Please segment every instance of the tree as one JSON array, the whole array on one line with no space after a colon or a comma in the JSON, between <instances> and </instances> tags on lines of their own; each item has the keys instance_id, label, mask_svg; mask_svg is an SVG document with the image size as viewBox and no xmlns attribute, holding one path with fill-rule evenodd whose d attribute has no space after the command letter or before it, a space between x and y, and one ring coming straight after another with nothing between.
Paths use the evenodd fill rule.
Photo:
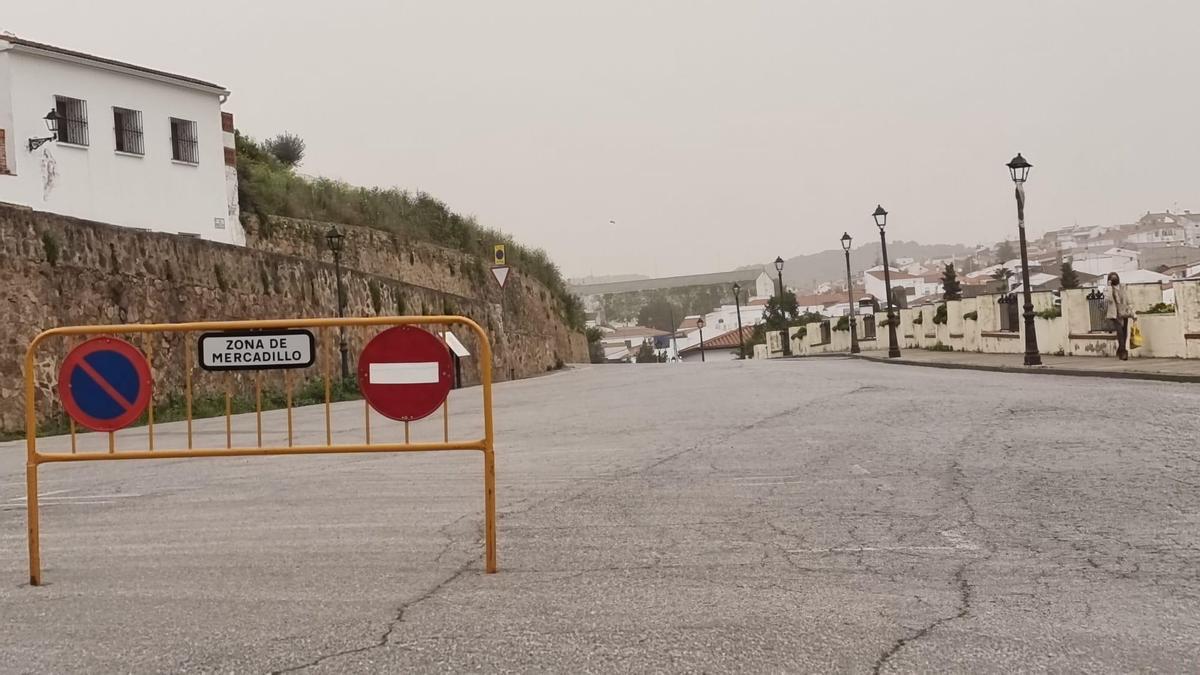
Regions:
<instances>
[{"instance_id":1,"label":"tree","mask_svg":"<svg viewBox=\"0 0 1200 675\"><path fill-rule=\"evenodd\" d=\"M962 290L960 282L957 280L956 271L952 262L946 264L943 274L942 283L944 290L943 300L960 300L962 297Z\"/></svg>"},{"instance_id":2,"label":"tree","mask_svg":"<svg viewBox=\"0 0 1200 675\"><path fill-rule=\"evenodd\" d=\"M1014 272L1006 267L1000 267L992 273L993 279L1004 282L1007 291L1009 277L1013 276Z\"/></svg>"},{"instance_id":3,"label":"tree","mask_svg":"<svg viewBox=\"0 0 1200 675\"><path fill-rule=\"evenodd\" d=\"M643 341L636 354L636 363L658 363L659 359L658 354L654 348L653 343L649 341Z\"/></svg>"},{"instance_id":4,"label":"tree","mask_svg":"<svg viewBox=\"0 0 1200 675\"><path fill-rule=\"evenodd\" d=\"M772 331L783 330L790 325L794 325L799 316L798 304L794 291L783 291L782 298L778 295L772 296L765 305L763 318L766 329Z\"/></svg>"},{"instance_id":5,"label":"tree","mask_svg":"<svg viewBox=\"0 0 1200 675\"><path fill-rule=\"evenodd\" d=\"M1016 257L1016 253L1013 248L1011 242L1004 240L997 246L997 257L996 264L1003 264Z\"/></svg>"},{"instance_id":6,"label":"tree","mask_svg":"<svg viewBox=\"0 0 1200 675\"><path fill-rule=\"evenodd\" d=\"M603 346L601 340L603 334L599 328L591 327L586 329L585 333L588 343L589 359L592 364L605 362Z\"/></svg>"},{"instance_id":7,"label":"tree","mask_svg":"<svg viewBox=\"0 0 1200 675\"><path fill-rule=\"evenodd\" d=\"M653 300L641 308L638 314L638 325L668 332L673 332L678 326L677 322L683 318L682 311L673 305L669 300L660 297Z\"/></svg>"},{"instance_id":8,"label":"tree","mask_svg":"<svg viewBox=\"0 0 1200 675\"><path fill-rule=\"evenodd\" d=\"M1078 276L1073 269L1072 263L1068 261L1062 264L1061 280L1061 289L1074 289L1079 288L1080 282Z\"/></svg>"},{"instance_id":9,"label":"tree","mask_svg":"<svg viewBox=\"0 0 1200 675\"><path fill-rule=\"evenodd\" d=\"M263 142L265 149L286 166L293 167L297 166L303 161L306 150L306 143L301 137L290 132L285 132Z\"/></svg>"}]
</instances>

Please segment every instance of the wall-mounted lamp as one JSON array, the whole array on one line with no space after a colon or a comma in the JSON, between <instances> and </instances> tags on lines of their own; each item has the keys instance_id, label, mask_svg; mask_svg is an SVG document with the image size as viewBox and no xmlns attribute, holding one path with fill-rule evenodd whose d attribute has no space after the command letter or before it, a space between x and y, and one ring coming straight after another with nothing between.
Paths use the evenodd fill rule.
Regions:
<instances>
[{"instance_id":1,"label":"wall-mounted lamp","mask_svg":"<svg viewBox=\"0 0 1200 675\"><path fill-rule=\"evenodd\" d=\"M57 138L58 134L59 118L55 110L51 109L44 118L44 120L51 136L43 138L30 138L28 142L29 150L31 153L44 144Z\"/></svg>"}]
</instances>

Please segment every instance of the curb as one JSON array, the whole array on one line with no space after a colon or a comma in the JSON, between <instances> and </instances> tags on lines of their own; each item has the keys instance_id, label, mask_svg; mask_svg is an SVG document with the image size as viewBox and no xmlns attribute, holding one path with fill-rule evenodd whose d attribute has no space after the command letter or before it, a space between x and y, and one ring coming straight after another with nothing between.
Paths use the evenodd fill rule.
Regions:
<instances>
[{"instance_id":1,"label":"curb","mask_svg":"<svg viewBox=\"0 0 1200 675\"><path fill-rule=\"evenodd\" d=\"M1181 375L1165 373L1126 371L1100 371L1043 366L1037 367L976 365L958 362L922 362L873 356L842 354L843 357L879 363L958 370L972 370L1004 373L1058 375L1076 377L1147 380L1182 383L1200 383L1200 375Z\"/></svg>"}]
</instances>

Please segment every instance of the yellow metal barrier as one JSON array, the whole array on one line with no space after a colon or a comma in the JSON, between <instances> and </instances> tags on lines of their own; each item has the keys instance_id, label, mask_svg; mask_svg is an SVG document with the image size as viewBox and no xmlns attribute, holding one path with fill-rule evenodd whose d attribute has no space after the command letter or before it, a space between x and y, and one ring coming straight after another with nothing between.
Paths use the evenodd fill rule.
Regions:
<instances>
[{"instance_id":1,"label":"yellow metal barrier","mask_svg":"<svg viewBox=\"0 0 1200 675\"><path fill-rule=\"evenodd\" d=\"M492 404L492 354L486 332L471 319L459 316L422 316L204 322L169 324L144 324L61 327L42 332L30 343L25 356L25 386L27 453L27 495L30 584L36 586L42 583L40 552L38 471L40 464L91 461L343 453L422 452L465 450L482 451L484 463L485 565L487 573L497 572L494 442ZM406 326L464 326L477 336L484 430L482 439L450 441L448 402L443 403L443 442L410 443L409 422L404 423L404 442L373 442L370 425L370 405L365 401L365 443L334 444L330 415L332 344L328 329ZM154 433L153 388L147 421L147 450L118 450L114 432L108 432L107 451L78 452L74 419L70 422L71 452L42 452L38 451L35 379L36 348L52 337L109 336L138 334L154 336L167 333L184 335L187 448L156 448ZM295 379L284 372L287 408L287 446L262 445L262 408L261 371L254 371L256 409L257 441L256 447L233 447L231 417L232 384L229 374L225 372L225 447L193 448L193 352L187 334L209 331L236 331L304 328L321 329L315 347L324 383L325 444L295 445L292 418L292 389ZM142 350L148 360L154 357L152 346Z\"/></svg>"}]
</instances>

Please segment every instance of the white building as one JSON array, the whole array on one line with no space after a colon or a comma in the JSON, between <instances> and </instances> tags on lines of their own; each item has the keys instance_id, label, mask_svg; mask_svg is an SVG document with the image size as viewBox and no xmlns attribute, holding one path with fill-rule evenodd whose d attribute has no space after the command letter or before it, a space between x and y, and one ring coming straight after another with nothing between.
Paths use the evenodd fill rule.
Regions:
<instances>
[{"instance_id":1,"label":"white building","mask_svg":"<svg viewBox=\"0 0 1200 675\"><path fill-rule=\"evenodd\" d=\"M1100 253L1087 253L1071 256L1072 268L1077 271L1099 276L1104 276L1111 272L1125 272L1139 269L1139 255L1137 251L1115 247Z\"/></svg>"},{"instance_id":2,"label":"white building","mask_svg":"<svg viewBox=\"0 0 1200 675\"><path fill-rule=\"evenodd\" d=\"M220 110L230 91L212 83L0 34L0 200L44 211L119 225L194 236L241 245L246 241L239 219L232 117Z\"/></svg>"}]
</instances>

